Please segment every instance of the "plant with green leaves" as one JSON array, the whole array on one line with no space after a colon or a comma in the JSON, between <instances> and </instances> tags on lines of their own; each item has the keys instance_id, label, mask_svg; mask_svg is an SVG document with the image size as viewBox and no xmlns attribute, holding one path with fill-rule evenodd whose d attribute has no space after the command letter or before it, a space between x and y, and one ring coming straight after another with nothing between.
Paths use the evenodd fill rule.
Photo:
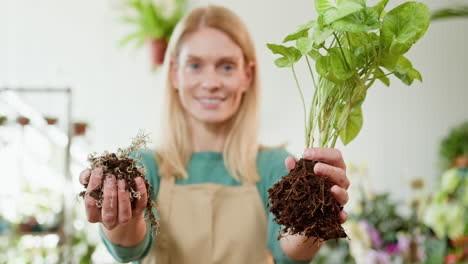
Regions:
<instances>
[{"instance_id":1,"label":"plant with green leaves","mask_svg":"<svg viewBox=\"0 0 468 264\"><path fill-rule=\"evenodd\" d=\"M447 169L455 165L456 167L456 162L457 158L463 158L468 159L468 121L465 122L451 129L450 133L443 139L440 145L439 154L440 160L439 162L442 169Z\"/></svg>"},{"instance_id":2,"label":"plant with green leaves","mask_svg":"<svg viewBox=\"0 0 468 264\"><path fill-rule=\"evenodd\" d=\"M382 0L374 6L367 6L365 0L315 0L315 7L318 14L318 18L300 26L297 31L285 37L283 43L295 41L295 47L275 44L266 45L275 54L281 55L274 63L279 67L291 69L301 98L304 112L305 142L307 148L316 147L334 147L339 137L345 146L357 136L363 125L362 105L366 97L367 90L378 80L389 86L390 82L389 75L393 74L407 85L411 85L415 79L422 82L422 77L405 55L424 34L429 26L430 14L427 5L417 2L406 2L387 12L384 10L389 0ZM314 91L308 116L303 90L297 78L296 67L300 59L304 59L311 75Z\"/></svg>"},{"instance_id":3,"label":"plant with green leaves","mask_svg":"<svg viewBox=\"0 0 468 264\"><path fill-rule=\"evenodd\" d=\"M138 46L143 45L145 41L149 39L153 40L162 39L168 41L176 25L187 10L187 0L173 0L174 10L172 14L168 14L169 8L163 3L156 4L151 0L126 0L125 3L128 8L134 11L134 15L124 17L122 22L138 26L136 32L130 34L121 41L119 45L125 45L132 41L136 41Z\"/></svg>"},{"instance_id":4,"label":"plant with green leaves","mask_svg":"<svg viewBox=\"0 0 468 264\"><path fill-rule=\"evenodd\" d=\"M0 114L0 126L1 126L7 123L8 119L5 115Z\"/></svg>"}]
</instances>

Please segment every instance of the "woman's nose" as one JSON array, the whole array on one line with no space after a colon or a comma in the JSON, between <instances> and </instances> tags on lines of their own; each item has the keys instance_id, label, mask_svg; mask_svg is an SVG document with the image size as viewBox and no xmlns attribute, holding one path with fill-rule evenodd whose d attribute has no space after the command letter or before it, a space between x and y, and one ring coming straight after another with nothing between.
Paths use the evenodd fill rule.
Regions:
<instances>
[{"instance_id":1,"label":"woman's nose","mask_svg":"<svg viewBox=\"0 0 468 264\"><path fill-rule=\"evenodd\" d=\"M220 77L216 71L216 70L211 67L210 68L206 70L205 74L203 75L202 84L202 88L212 90L217 89L221 87L221 81Z\"/></svg>"}]
</instances>

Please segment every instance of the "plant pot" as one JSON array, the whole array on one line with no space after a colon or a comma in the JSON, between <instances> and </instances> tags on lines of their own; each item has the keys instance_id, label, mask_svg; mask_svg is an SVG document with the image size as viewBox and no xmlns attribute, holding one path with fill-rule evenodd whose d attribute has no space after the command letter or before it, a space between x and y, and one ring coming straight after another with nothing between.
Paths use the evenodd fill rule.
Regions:
<instances>
[{"instance_id":1,"label":"plant pot","mask_svg":"<svg viewBox=\"0 0 468 264\"><path fill-rule=\"evenodd\" d=\"M6 116L0 116L0 126L5 125L8 120Z\"/></svg>"},{"instance_id":2,"label":"plant pot","mask_svg":"<svg viewBox=\"0 0 468 264\"><path fill-rule=\"evenodd\" d=\"M77 122L73 124L74 130L74 136L80 136L85 135L87 126L87 124L83 122Z\"/></svg>"},{"instance_id":3,"label":"plant pot","mask_svg":"<svg viewBox=\"0 0 468 264\"><path fill-rule=\"evenodd\" d=\"M151 39L150 41L150 45L152 61L153 65L154 65L158 66L163 64L166 51L168 43L165 39Z\"/></svg>"},{"instance_id":4,"label":"plant pot","mask_svg":"<svg viewBox=\"0 0 468 264\"><path fill-rule=\"evenodd\" d=\"M466 156L459 156L455 158L454 162L454 166L460 168L468 168L468 157Z\"/></svg>"},{"instance_id":5,"label":"plant pot","mask_svg":"<svg viewBox=\"0 0 468 264\"><path fill-rule=\"evenodd\" d=\"M57 123L57 118L51 117L45 117L45 119L48 125L53 125Z\"/></svg>"},{"instance_id":6,"label":"plant pot","mask_svg":"<svg viewBox=\"0 0 468 264\"><path fill-rule=\"evenodd\" d=\"M17 119L17 123L18 123L23 126L28 125L30 123L30 119L26 117L22 116L19 116Z\"/></svg>"}]
</instances>

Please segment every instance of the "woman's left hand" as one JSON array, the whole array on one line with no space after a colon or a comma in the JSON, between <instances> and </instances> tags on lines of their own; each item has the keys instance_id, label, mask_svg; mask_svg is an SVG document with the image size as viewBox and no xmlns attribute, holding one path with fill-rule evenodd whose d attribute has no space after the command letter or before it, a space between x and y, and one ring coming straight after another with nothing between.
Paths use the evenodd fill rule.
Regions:
<instances>
[{"instance_id":1,"label":"woman's left hand","mask_svg":"<svg viewBox=\"0 0 468 264\"><path fill-rule=\"evenodd\" d=\"M336 184L332 186L331 191L338 202L343 206L347 203L349 198L347 193L350 183L346 175L346 166L341 153L338 149L332 148L311 148L305 150L303 157L305 159L322 161L314 166L314 173L318 175L327 177L332 182ZM296 161L293 157L288 157L285 161L286 168L290 171L294 168ZM348 216L346 212L342 210L339 216L342 224L346 221Z\"/></svg>"}]
</instances>

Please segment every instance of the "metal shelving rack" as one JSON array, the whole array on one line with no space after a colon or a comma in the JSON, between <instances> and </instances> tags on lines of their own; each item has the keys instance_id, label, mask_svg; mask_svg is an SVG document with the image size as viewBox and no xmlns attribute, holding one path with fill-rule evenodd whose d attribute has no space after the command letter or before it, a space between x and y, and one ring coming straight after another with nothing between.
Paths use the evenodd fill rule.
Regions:
<instances>
[{"instance_id":1,"label":"metal shelving rack","mask_svg":"<svg viewBox=\"0 0 468 264\"><path fill-rule=\"evenodd\" d=\"M64 94L66 97L66 131L62 131L66 136L65 157L63 174L65 178L66 187L71 187L72 178L70 169L71 163L71 145L73 136L72 131L72 89L67 87L68 88L0 88L0 95L5 94L15 95L18 94L32 94L36 93L49 94ZM68 263L67 256L69 256L71 252L71 244L72 218L71 197L64 192L63 193L64 202L63 205L63 218L58 228L59 244L61 245L60 258L61 258L60 263ZM47 134L47 132L44 115L42 117L44 120L44 125L41 125L36 122L31 122L29 125L37 129L41 132L51 141L51 136ZM21 112L20 106L15 104L15 102L12 103L6 102L19 112ZM26 113L20 113L24 116L31 120L35 117L30 116Z\"/></svg>"}]
</instances>

